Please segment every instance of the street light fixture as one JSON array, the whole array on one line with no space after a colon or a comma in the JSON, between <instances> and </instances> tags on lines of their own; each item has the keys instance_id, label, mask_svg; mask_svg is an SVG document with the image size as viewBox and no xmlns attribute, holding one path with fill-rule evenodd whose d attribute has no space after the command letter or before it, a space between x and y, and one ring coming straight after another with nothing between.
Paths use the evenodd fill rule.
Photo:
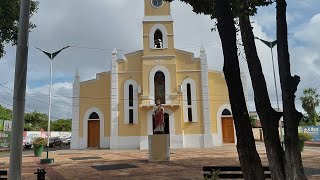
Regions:
<instances>
[{"instance_id":1,"label":"street light fixture","mask_svg":"<svg viewBox=\"0 0 320 180\"><path fill-rule=\"evenodd\" d=\"M41 48L35 48L41 51L45 54L50 58L50 77L49 94L49 102L48 119L47 137L47 158L45 159L41 159L41 164L48 164L53 162L54 160L53 158L49 159L49 148L50 138L49 134L50 132L51 114L51 100L52 82L52 70L53 60L59 53L65 49L69 48L71 46L67 46L53 53L50 53L40 49Z\"/></svg>"},{"instance_id":2,"label":"street light fixture","mask_svg":"<svg viewBox=\"0 0 320 180\"><path fill-rule=\"evenodd\" d=\"M275 70L273 55L273 47L277 44L277 40L273 41L268 41L261 39L257 37L254 38L257 39L264 43L266 45L270 48L272 62L273 70L274 82L276 95L277 105L278 112L280 110L278 96L277 86ZM279 123L280 131L281 144L283 147L283 138L282 127L282 123L280 119Z\"/></svg>"}]
</instances>

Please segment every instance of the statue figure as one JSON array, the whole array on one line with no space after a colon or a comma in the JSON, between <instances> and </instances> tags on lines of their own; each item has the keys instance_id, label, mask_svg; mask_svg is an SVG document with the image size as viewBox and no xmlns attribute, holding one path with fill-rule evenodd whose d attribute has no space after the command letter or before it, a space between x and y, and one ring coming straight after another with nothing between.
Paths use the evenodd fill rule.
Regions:
<instances>
[{"instance_id":1,"label":"statue figure","mask_svg":"<svg viewBox=\"0 0 320 180\"><path fill-rule=\"evenodd\" d=\"M154 133L157 134L164 134L164 125L165 127L164 118L164 109L161 105L161 104L160 100L157 100L156 103L156 105L153 112L154 117L155 121L155 126Z\"/></svg>"}]
</instances>

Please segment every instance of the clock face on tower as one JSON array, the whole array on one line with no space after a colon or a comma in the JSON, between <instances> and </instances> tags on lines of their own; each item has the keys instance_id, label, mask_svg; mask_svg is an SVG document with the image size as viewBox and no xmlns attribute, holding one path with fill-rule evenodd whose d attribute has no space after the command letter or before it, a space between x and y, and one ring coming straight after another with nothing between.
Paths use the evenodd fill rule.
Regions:
<instances>
[{"instance_id":1,"label":"clock face on tower","mask_svg":"<svg viewBox=\"0 0 320 180\"><path fill-rule=\"evenodd\" d=\"M158 7L162 6L163 2L163 0L151 0L153 6L157 8L160 8Z\"/></svg>"}]
</instances>

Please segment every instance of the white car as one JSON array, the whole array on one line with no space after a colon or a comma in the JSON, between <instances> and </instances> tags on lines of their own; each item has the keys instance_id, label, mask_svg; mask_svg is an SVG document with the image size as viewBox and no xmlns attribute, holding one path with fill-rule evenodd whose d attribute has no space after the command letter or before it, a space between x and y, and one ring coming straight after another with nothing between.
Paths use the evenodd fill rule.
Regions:
<instances>
[{"instance_id":1,"label":"white car","mask_svg":"<svg viewBox=\"0 0 320 180\"><path fill-rule=\"evenodd\" d=\"M61 138L61 139L63 143L64 144L69 145L71 141L71 140L70 136L69 138Z\"/></svg>"}]
</instances>

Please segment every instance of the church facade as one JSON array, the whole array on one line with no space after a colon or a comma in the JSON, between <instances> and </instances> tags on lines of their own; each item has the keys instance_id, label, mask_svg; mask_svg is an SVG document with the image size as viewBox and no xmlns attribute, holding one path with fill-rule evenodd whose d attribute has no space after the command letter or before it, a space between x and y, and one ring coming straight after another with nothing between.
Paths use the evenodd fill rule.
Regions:
<instances>
[{"instance_id":1,"label":"church facade","mask_svg":"<svg viewBox=\"0 0 320 180\"><path fill-rule=\"evenodd\" d=\"M206 52L204 48L200 48L200 57L194 57L193 53L188 52L174 48L173 21L170 10L170 3L159 0L145 0L145 15L143 21L143 49L124 55L124 59L119 57L116 49L111 52L112 63L111 71L96 74L96 79L80 82L80 76L76 74L73 86L73 111L71 149L83 149L91 147L117 149L148 149L148 136L154 133L154 121L153 112L156 101L160 101L165 113L165 133L170 134L170 148L211 148L215 146L220 146L224 143L235 143L235 135L233 122L226 83L222 72L208 69Z\"/></svg>"}]
</instances>

